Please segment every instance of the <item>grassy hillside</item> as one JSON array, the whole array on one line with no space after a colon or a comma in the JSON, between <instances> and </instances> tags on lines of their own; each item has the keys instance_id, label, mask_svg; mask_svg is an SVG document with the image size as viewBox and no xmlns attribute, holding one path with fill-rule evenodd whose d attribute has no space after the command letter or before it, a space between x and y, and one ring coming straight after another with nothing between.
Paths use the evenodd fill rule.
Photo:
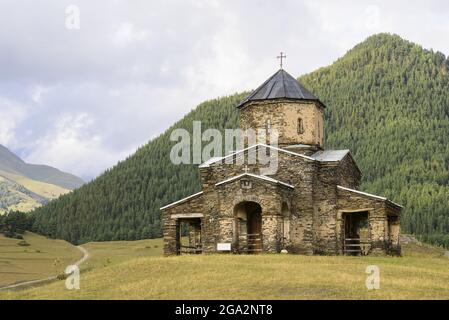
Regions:
<instances>
[{"instance_id":1,"label":"grassy hillside","mask_svg":"<svg viewBox=\"0 0 449 320\"><path fill-rule=\"evenodd\" d=\"M4 213L11 210L17 210L27 212L32 210L63 194L67 193L72 189L81 185L84 181L74 176L60 171L54 168L46 166L27 164L5 147L0 144L0 214Z\"/></svg>"},{"instance_id":2,"label":"grassy hillside","mask_svg":"<svg viewBox=\"0 0 449 320\"><path fill-rule=\"evenodd\" d=\"M43 165L29 164L25 162L1 144L0 146L0 170L13 174L29 178L29 179L55 185L70 190L80 187L84 182L83 180L69 173L63 172L55 168L49 166Z\"/></svg>"},{"instance_id":3,"label":"grassy hillside","mask_svg":"<svg viewBox=\"0 0 449 320\"><path fill-rule=\"evenodd\" d=\"M34 180L23 176L0 170L0 214L4 213L11 210L16 210L24 212L28 212L46 203L50 200L55 199L61 195L70 192L70 191L59 186Z\"/></svg>"},{"instance_id":4,"label":"grassy hillside","mask_svg":"<svg viewBox=\"0 0 449 320\"><path fill-rule=\"evenodd\" d=\"M121 243L121 247L131 246L130 250L116 249L123 254L122 261L111 261L105 264L96 262L90 270L81 271L80 290L66 290L63 280L35 288L11 292L0 292L0 299L254 299L258 300L267 299L449 299L449 259L444 257L441 249L425 245L404 245L404 257L363 257L279 255L266 254L262 255L195 255L166 258L154 256L149 252L146 257L127 259L126 253L153 251L133 242ZM380 290L367 290L365 283L368 275L365 268L370 265L377 265L380 270ZM102 244L109 249L98 254L113 255L115 243ZM92 258L96 256L96 249L91 247ZM104 261L103 257L96 261Z\"/></svg>"},{"instance_id":5,"label":"grassy hillside","mask_svg":"<svg viewBox=\"0 0 449 320\"><path fill-rule=\"evenodd\" d=\"M11 210L17 210L21 211L26 212L30 211L40 206L46 200L36 196L35 196L24 187L10 180L5 178L0 175L0 215L5 213Z\"/></svg>"},{"instance_id":6,"label":"grassy hillside","mask_svg":"<svg viewBox=\"0 0 449 320\"><path fill-rule=\"evenodd\" d=\"M6 238L0 233L0 287L20 282L40 279L63 273L66 266L76 261L81 258L81 252L75 247L66 241L49 239L32 233L26 232L23 240Z\"/></svg>"},{"instance_id":7,"label":"grassy hillside","mask_svg":"<svg viewBox=\"0 0 449 320\"><path fill-rule=\"evenodd\" d=\"M362 187L368 191L387 196L406 206L402 220L404 230L418 234L433 242L449 245L449 89L449 61L442 54L425 50L396 36L382 34L371 37L351 50L332 65L302 77L301 82L328 105L325 115L326 147L350 148L364 174ZM202 120L204 130L210 128L237 128L238 114L235 107L247 94L238 94L208 101L200 105L160 136L141 148L133 155L90 183L36 211L35 231L77 243L102 240L137 239L161 236L159 207L200 190L196 165L172 165L169 159L170 148L175 143L169 141L170 131L175 128L185 128L191 132L192 120Z\"/></svg>"},{"instance_id":8,"label":"grassy hillside","mask_svg":"<svg viewBox=\"0 0 449 320\"><path fill-rule=\"evenodd\" d=\"M30 191L44 198L49 200L54 199L60 196L60 195L68 193L70 190L64 188L57 185L52 184L39 181L35 180L19 175L14 174L0 170L0 176L15 182Z\"/></svg>"}]
</instances>

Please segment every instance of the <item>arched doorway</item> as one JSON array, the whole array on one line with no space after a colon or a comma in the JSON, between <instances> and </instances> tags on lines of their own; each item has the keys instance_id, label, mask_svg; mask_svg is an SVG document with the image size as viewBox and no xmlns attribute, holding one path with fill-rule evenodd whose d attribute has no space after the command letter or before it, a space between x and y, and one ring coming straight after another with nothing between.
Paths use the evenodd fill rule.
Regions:
<instances>
[{"instance_id":1,"label":"arched doorway","mask_svg":"<svg viewBox=\"0 0 449 320\"><path fill-rule=\"evenodd\" d=\"M251 201L245 201L237 204L234 208L234 213L236 220L237 245L240 252L254 253L258 253L262 251L262 208L258 203Z\"/></svg>"}]
</instances>

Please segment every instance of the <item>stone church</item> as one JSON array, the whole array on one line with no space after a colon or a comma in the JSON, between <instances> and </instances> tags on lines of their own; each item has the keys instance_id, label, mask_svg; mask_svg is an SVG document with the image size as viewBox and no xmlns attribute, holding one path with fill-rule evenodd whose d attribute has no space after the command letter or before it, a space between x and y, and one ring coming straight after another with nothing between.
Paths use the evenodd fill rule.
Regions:
<instances>
[{"instance_id":1,"label":"stone church","mask_svg":"<svg viewBox=\"0 0 449 320\"><path fill-rule=\"evenodd\" d=\"M174 255L184 253L278 253L367 255L372 254L400 254L399 234L401 206L384 197L358 191L362 174L349 150L323 150L324 126L323 115L326 106L294 78L281 68L237 106L240 114L240 129L278 130L278 146L263 144L254 144L221 158L213 158L199 166L202 191L165 206L161 207L164 239L164 255ZM258 161L243 165L233 161L261 149L268 150L277 157L277 171L267 175Z\"/></svg>"}]
</instances>

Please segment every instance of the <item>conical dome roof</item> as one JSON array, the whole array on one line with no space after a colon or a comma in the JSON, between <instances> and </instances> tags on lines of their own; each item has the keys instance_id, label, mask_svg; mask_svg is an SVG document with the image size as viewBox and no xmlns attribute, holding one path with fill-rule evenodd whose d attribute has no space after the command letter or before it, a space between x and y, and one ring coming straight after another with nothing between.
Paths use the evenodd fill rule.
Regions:
<instances>
[{"instance_id":1,"label":"conical dome roof","mask_svg":"<svg viewBox=\"0 0 449 320\"><path fill-rule=\"evenodd\" d=\"M239 108L251 101L256 101L278 99L309 100L315 100L319 102L319 99L305 88L294 78L284 70L280 69L247 97L236 107Z\"/></svg>"}]
</instances>

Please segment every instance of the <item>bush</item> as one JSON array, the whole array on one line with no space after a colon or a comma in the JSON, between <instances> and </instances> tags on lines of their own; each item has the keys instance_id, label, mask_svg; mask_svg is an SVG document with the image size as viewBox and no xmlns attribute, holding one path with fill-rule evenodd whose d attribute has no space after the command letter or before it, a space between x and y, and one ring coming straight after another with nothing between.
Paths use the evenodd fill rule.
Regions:
<instances>
[{"instance_id":1,"label":"bush","mask_svg":"<svg viewBox=\"0 0 449 320\"><path fill-rule=\"evenodd\" d=\"M62 274L58 274L57 277L58 280L64 280L66 279L68 275L64 274L66 273L60 273Z\"/></svg>"},{"instance_id":2,"label":"bush","mask_svg":"<svg viewBox=\"0 0 449 320\"><path fill-rule=\"evenodd\" d=\"M21 241L17 243L19 246L30 246L30 244L24 240Z\"/></svg>"},{"instance_id":3,"label":"bush","mask_svg":"<svg viewBox=\"0 0 449 320\"><path fill-rule=\"evenodd\" d=\"M19 239L19 240L24 238L23 237L23 236L14 232L10 231L7 231L3 232L4 236L8 238Z\"/></svg>"},{"instance_id":4,"label":"bush","mask_svg":"<svg viewBox=\"0 0 449 320\"><path fill-rule=\"evenodd\" d=\"M15 233L9 231L5 231L4 233L3 231L4 236L8 238L14 238L15 234Z\"/></svg>"}]
</instances>

